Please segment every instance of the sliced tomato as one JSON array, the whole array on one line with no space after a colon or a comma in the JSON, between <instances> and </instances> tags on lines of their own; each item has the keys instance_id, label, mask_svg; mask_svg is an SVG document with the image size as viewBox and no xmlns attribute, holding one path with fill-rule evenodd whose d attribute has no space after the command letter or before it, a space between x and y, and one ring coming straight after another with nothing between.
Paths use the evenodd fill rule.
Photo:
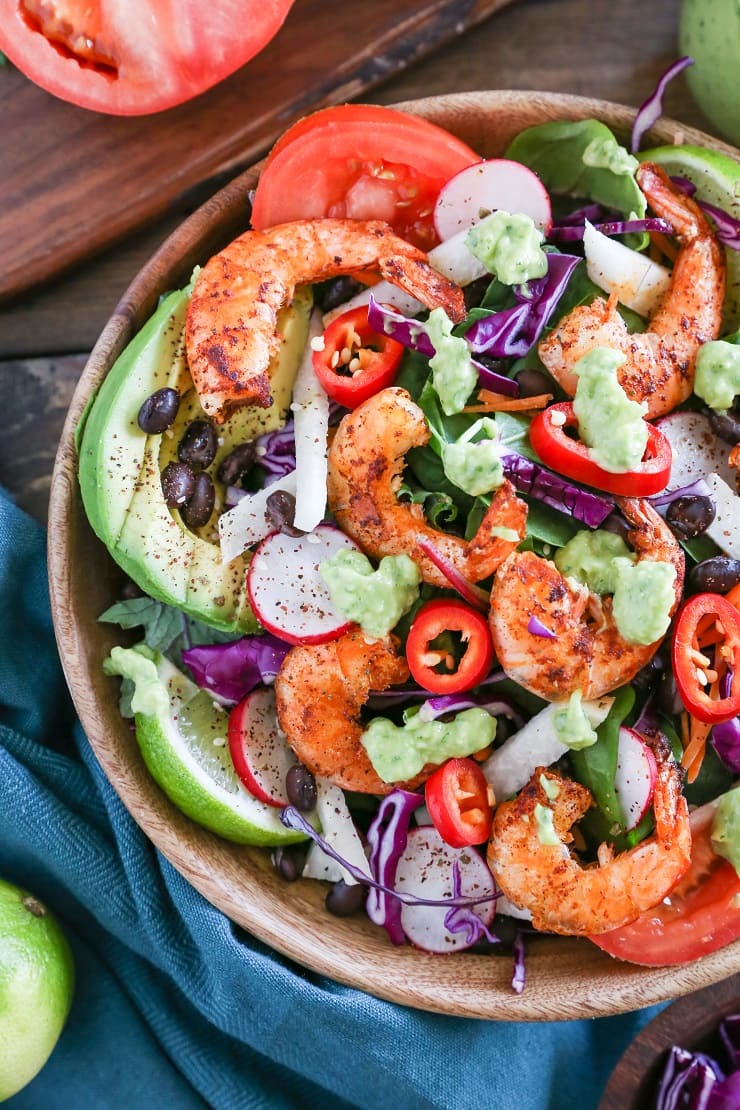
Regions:
<instances>
[{"instance_id":1,"label":"sliced tomato","mask_svg":"<svg viewBox=\"0 0 740 1110\"><path fill-rule=\"evenodd\" d=\"M96 111L119 115L149 114L177 105L208 89L246 63L272 39L283 22L294 0L209 0L208 4L195 0L151 0L134 6L127 0L113 0L105 4L79 0L0 0L0 50L31 80L57 97Z\"/></svg>"},{"instance_id":2,"label":"sliced tomato","mask_svg":"<svg viewBox=\"0 0 740 1110\"><path fill-rule=\"evenodd\" d=\"M419 609L410 628L406 644L406 658L412 678L425 689L436 694L452 694L472 689L489 673L494 655L493 644L486 616L461 601L440 599L426 603ZM439 644L440 638L450 633L459 633L464 650L460 660L455 658L454 645L447 643Z\"/></svg>"},{"instance_id":3,"label":"sliced tomato","mask_svg":"<svg viewBox=\"0 0 740 1110\"><path fill-rule=\"evenodd\" d=\"M632 924L588 939L610 954L630 962L652 966L664 966L689 962L725 946L740 937L740 878L732 865L712 851L710 836L715 807L711 803L691 813L692 857L689 869L674 889L659 905L644 913Z\"/></svg>"},{"instance_id":4,"label":"sliced tomato","mask_svg":"<svg viewBox=\"0 0 740 1110\"><path fill-rule=\"evenodd\" d=\"M353 409L378 391L392 384L398 371L405 348L399 342L384 334L375 331L368 323L368 306L359 306L335 317L323 333L323 347L313 352L312 361L315 374L328 396L343 407Z\"/></svg>"},{"instance_id":5,"label":"sliced tomato","mask_svg":"<svg viewBox=\"0 0 740 1110\"><path fill-rule=\"evenodd\" d=\"M719 594L706 592L692 596L684 603L677 617L672 642L672 663L679 694L687 711L698 720L707 724L715 724L730 720L740 713L740 613L727 598ZM721 629L719 642L713 646L714 656L713 671L701 642L703 632L709 632L713 629ZM724 678L717 684L717 671L720 667ZM717 696L713 697L710 692L716 688ZM707 674L707 669L711 669L711 681Z\"/></svg>"},{"instance_id":6,"label":"sliced tomato","mask_svg":"<svg viewBox=\"0 0 740 1110\"><path fill-rule=\"evenodd\" d=\"M425 802L433 823L443 840L451 846L460 848L482 843L490 837L492 822L492 809L488 794L488 784L478 764L468 758L457 758L449 760L434 772L425 784Z\"/></svg>"},{"instance_id":7,"label":"sliced tomato","mask_svg":"<svg viewBox=\"0 0 740 1110\"><path fill-rule=\"evenodd\" d=\"M321 110L298 122L279 139L269 156L254 196L251 224L259 230L290 220L326 217L385 220L404 238L426 250L438 242L433 219L434 206L441 187L458 171L480 160L480 156L449 132L423 119L389 108L370 105L343 105Z\"/></svg>"},{"instance_id":8,"label":"sliced tomato","mask_svg":"<svg viewBox=\"0 0 740 1110\"><path fill-rule=\"evenodd\" d=\"M592 458L590 448L582 442L566 435L567 429L577 429L578 421L571 402L560 402L550 406L532 420L529 431L530 441L534 450L545 464L565 476L600 490L618 495L637 497L650 496L664 489L670 475L672 457L670 444L666 436L654 425L648 424L648 440L642 462L634 471L616 473L605 470Z\"/></svg>"}]
</instances>

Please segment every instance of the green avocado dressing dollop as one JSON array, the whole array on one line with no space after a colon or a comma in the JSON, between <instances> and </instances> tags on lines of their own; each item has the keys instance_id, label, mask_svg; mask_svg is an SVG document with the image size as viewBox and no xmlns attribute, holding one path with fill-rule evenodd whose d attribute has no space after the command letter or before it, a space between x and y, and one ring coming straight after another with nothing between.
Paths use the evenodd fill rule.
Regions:
<instances>
[{"instance_id":1,"label":"green avocado dressing dollop","mask_svg":"<svg viewBox=\"0 0 740 1110\"><path fill-rule=\"evenodd\" d=\"M733 407L734 399L740 392L740 332L737 337L737 341L719 340L707 342L700 347L697 355L694 384L694 393L705 401L708 406L717 411L725 411Z\"/></svg>"},{"instance_id":2,"label":"green avocado dressing dollop","mask_svg":"<svg viewBox=\"0 0 740 1110\"><path fill-rule=\"evenodd\" d=\"M453 324L443 308L435 308L430 313L425 325L428 336L435 350L435 354L429 359L429 365L432 371L432 386L439 397L442 408L446 416L461 412L478 381L478 373L472 363L470 349L465 339L451 335Z\"/></svg>"},{"instance_id":3,"label":"green avocado dressing dollop","mask_svg":"<svg viewBox=\"0 0 740 1110\"><path fill-rule=\"evenodd\" d=\"M530 216L523 214L511 214L503 210L498 210L480 224L472 226L466 236L465 243L472 254L504 285L515 285L544 276L547 272L547 256L541 246L544 237Z\"/></svg>"},{"instance_id":4,"label":"green avocado dressing dollop","mask_svg":"<svg viewBox=\"0 0 740 1110\"><path fill-rule=\"evenodd\" d=\"M359 551L344 548L320 564L319 571L328 587L332 601L344 616L360 625L363 631L372 637L385 637L418 598L421 574L415 562L406 554L383 556L376 571L367 557Z\"/></svg>"},{"instance_id":5,"label":"green avocado dressing dollop","mask_svg":"<svg viewBox=\"0 0 740 1110\"><path fill-rule=\"evenodd\" d=\"M575 690L564 707L557 709L552 716L552 727L557 739L563 744L573 750L577 751L591 746L597 741L598 737L589 720L582 706L582 694L580 690Z\"/></svg>"},{"instance_id":6,"label":"green avocado dressing dollop","mask_svg":"<svg viewBox=\"0 0 740 1110\"><path fill-rule=\"evenodd\" d=\"M632 155L612 137L596 137L589 142L582 153L582 160L585 166L607 170L617 175L633 176L639 165L638 159Z\"/></svg>"},{"instance_id":7,"label":"green avocado dressing dollop","mask_svg":"<svg viewBox=\"0 0 740 1110\"><path fill-rule=\"evenodd\" d=\"M444 472L449 481L473 497L482 495L500 487L504 479L498 426L492 418L485 417L475 422L456 442L442 444L442 459Z\"/></svg>"},{"instance_id":8,"label":"green avocado dressing dollop","mask_svg":"<svg viewBox=\"0 0 740 1110\"><path fill-rule=\"evenodd\" d=\"M362 743L377 774L384 782L402 782L413 778L428 763L438 765L450 758L465 757L488 746L494 740L497 720L482 708L471 708L458 713L451 721L425 720L417 713L408 716L403 725L397 725L385 718L374 718L361 736Z\"/></svg>"},{"instance_id":9,"label":"green avocado dressing dollop","mask_svg":"<svg viewBox=\"0 0 740 1110\"><path fill-rule=\"evenodd\" d=\"M630 550L622 538L614 533L598 529L593 531L581 530L554 554L554 561L559 571L566 577L572 577L585 584L594 592L601 595L614 593L616 581L614 558L621 557L634 561L636 557Z\"/></svg>"},{"instance_id":10,"label":"green avocado dressing dollop","mask_svg":"<svg viewBox=\"0 0 740 1110\"><path fill-rule=\"evenodd\" d=\"M591 457L602 469L614 473L623 473L637 468L643 457L648 439L648 425L644 418L647 406L629 399L617 379L617 369L627 358L622 352L604 347L595 347L574 364L573 370L579 376L572 408L578 420L580 438L591 449Z\"/></svg>"},{"instance_id":11,"label":"green avocado dressing dollop","mask_svg":"<svg viewBox=\"0 0 740 1110\"><path fill-rule=\"evenodd\" d=\"M553 816L553 812L550 807L537 803L534 808L534 814L537 830L537 836L540 843L547 846L557 846L561 843L554 828Z\"/></svg>"},{"instance_id":12,"label":"green avocado dressing dollop","mask_svg":"<svg viewBox=\"0 0 740 1110\"><path fill-rule=\"evenodd\" d=\"M711 840L714 851L729 861L740 877L740 785L721 795L714 817L711 832Z\"/></svg>"}]
</instances>

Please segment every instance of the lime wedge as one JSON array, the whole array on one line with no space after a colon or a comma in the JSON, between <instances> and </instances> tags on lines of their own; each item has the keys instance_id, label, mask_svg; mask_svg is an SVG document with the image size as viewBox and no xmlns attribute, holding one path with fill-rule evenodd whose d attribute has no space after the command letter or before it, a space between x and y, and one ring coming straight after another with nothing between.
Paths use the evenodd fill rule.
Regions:
<instances>
[{"instance_id":1,"label":"lime wedge","mask_svg":"<svg viewBox=\"0 0 740 1110\"><path fill-rule=\"evenodd\" d=\"M724 154L703 148L685 145L661 147L640 152L638 156L641 162L654 162L662 167L670 176L683 176L696 186L696 198L721 208L736 219L740 219L740 163ZM727 249L726 253L727 261L727 288L724 309L723 335L740 329L740 252Z\"/></svg>"},{"instance_id":2,"label":"lime wedge","mask_svg":"<svg viewBox=\"0 0 740 1110\"><path fill-rule=\"evenodd\" d=\"M105 672L133 680L135 689L132 700L137 740L144 760L152 776L174 804L192 820L226 839L239 843L264 846L285 844L305 839L303 835L285 828L279 820L279 809L256 799L243 786L234 769L227 742L228 712L161 655L141 645L136 648L114 648L105 664Z\"/></svg>"}]
</instances>

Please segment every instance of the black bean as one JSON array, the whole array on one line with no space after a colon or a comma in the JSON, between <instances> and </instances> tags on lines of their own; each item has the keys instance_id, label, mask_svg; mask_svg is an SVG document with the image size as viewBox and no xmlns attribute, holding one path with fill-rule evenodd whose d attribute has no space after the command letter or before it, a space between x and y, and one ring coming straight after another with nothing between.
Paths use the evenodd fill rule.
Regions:
<instances>
[{"instance_id":1,"label":"black bean","mask_svg":"<svg viewBox=\"0 0 740 1110\"><path fill-rule=\"evenodd\" d=\"M256 447L254 443L243 443L236 446L222 461L218 469L217 476L225 485L233 485L253 467L256 457Z\"/></svg>"},{"instance_id":2,"label":"black bean","mask_svg":"<svg viewBox=\"0 0 740 1110\"><path fill-rule=\"evenodd\" d=\"M193 493L188 501L180 507L180 513L183 520L188 527L193 529L203 527L208 521L213 511L215 502L215 489L211 476L204 472L200 472L195 476Z\"/></svg>"},{"instance_id":3,"label":"black bean","mask_svg":"<svg viewBox=\"0 0 740 1110\"><path fill-rule=\"evenodd\" d=\"M688 592L692 594L706 592L725 594L740 582L740 560L725 556L715 556L699 563L690 572L688 578Z\"/></svg>"},{"instance_id":4,"label":"black bean","mask_svg":"<svg viewBox=\"0 0 740 1110\"><path fill-rule=\"evenodd\" d=\"M170 507L180 507L190 500L193 495L195 487L195 475L191 467L184 463L178 462L172 462L167 465L162 473L161 480L162 489L166 504Z\"/></svg>"},{"instance_id":5,"label":"black bean","mask_svg":"<svg viewBox=\"0 0 740 1110\"><path fill-rule=\"evenodd\" d=\"M679 538L686 540L702 534L715 518L715 504L709 496L680 496L670 503L666 512L666 520L672 530Z\"/></svg>"},{"instance_id":6,"label":"black bean","mask_svg":"<svg viewBox=\"0 0 740 1110\"><path fill-rule=\"evenodd\" d=\"M621 537L628 544L628 534L631 527L624 517L621 512L614 510L605 520L600 526L601 529L612 533Z\"/></svg>"},{"instance_id":7,"label":"black bean","mask_svg":"<svg viewBox=\"0 0 740 1110\"><path fill-rule=\"evenodd\" d=\"M174 422L179 407L180 395L175 389L166 387L153 392L141 405L137 418L140 429L148 434L161 434Z\"/></svg>"},{"instance_id":8,"label":"black bean","mask_svg":"<svg viewBox=\"0 0 740 1110\"><path fill-rule=\"evenodd\" d=\"M325 900L326 909L335 916L340 917L352 916L364 907L367 896L367 890L361 883L348 884L342 879L333 884L327 893Z\"/></svg>"},{"instance_id":9,"label":"black bean","mask_svg":"<svg viewBox=\"0 0 740 1110\"><path fill-rule=\"evenodd\" d=\"M301 812L308 812L316 806L317 792L315 777L307 767L299 763L290 768L286 777L286 789L290 803Z\"/></svg>"},{"instance_id":10,"label":"black bean","mask_svg":"<svg viewBox=\"0 0 740 1110\"><path fill-rule=\"evenodd\" d=\"M635 676L633 680L633 685L641 692L646 693L656 686L664 670L664 663L660 656L656 654L649 661Z\"/></svg>"},{"instance_id":11,"label":"black bean","mask_svg":"<svg viewBox=\"0 0 740 1110\"><path fill-rule=\"evenodd\" d=\"M682 712L684 707L679 695L673 671L667 667L663 672L656 688L655 697L655 704L657 709L668 716L675 716Z\"/></svg>"},{"instance_id":12,"label":"black bean","mask_svg":"<svg viewBox=\"0 0 740 1110\"><path fill-rule=\"evenodd\" d=\"M356 294L363 287L357 280L345 275L329 281L314 291L317 305L321 308L322 312L326 313L343 304Z\"/></svg>"},{"instance_id":13,"label":"black bean","mask_svg":"<svg viewBox=\"0 0 740 1110\"><path fill-rule=\"evenodd\" d=\"M303 844L275 848L271 854L271 861L276 871L285 881L293 882L300 878L305 864L307 850Z\"/></svg>"},{"instance_id":14,"label":"black bean","mask_svg":"<svg viewBox=\"0 0 740 1110\"><path fill-rule=\"evenodd\" d=\"M205 469L213 462L218 446L216 432L209 421L199 419L190 423L181 439L178 449L178 457L180 461L198 469Z\"/></svg>"},{"instance_id":15,"label":"black bean","mask_svg":"<svg viewBox=\"0 0 740 1110\"><path fill-rule=\"evenodd\" d=\"M734 446L740 443L740 414L736 407L726 412L716 412L710 408L707 412L710 424L716 435L729 444Z\"/></svg>"},{"instance_id":16,"label":"black bean","mask_svg":"<svg viewBox=\"0 0 740 1110\"><path fill-rule=\"evenodd\" d=\"M268 496L266 500L266 514L273 527L290 536L299 536L305 533L294 527L295 507L295 497L287 491L278 490Z\"/></svg>"},{"instance_id":17,"label":"black bean","mask_svg":"<svg viewBox=\"0 0 740 1110\"><path fill-rule=\"evenodd\" d=\"M544 394L553 394L553 382L545 373L536 369L531 369L525 368L517 375L516 379L519 386L519 392L521 397L532 397Z\"/></svg>"}]
</instances>

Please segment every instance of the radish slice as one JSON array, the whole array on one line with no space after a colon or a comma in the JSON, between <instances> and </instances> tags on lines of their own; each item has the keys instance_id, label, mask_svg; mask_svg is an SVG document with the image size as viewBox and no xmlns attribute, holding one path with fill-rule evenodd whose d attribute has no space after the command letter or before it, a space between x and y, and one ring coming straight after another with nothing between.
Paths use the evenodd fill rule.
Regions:
<instances>
[{"instance_id":1,"label":"radish slice","mask_svg":"<svg viewBox=\"0 0 740 1110\"><path fill-rule=\"evenodd\" d=\"M294 470L254 494L243 497L232 509L221 515L218 521L222 562L227 563L239 556L247 548L265 538L274 528L274 524L268 520L266 513L266 503L269 496L273 493L280 490L296 495L296 474Z\"/></svg>"},{"instance_id":2,"label":"radish slice","mask_svg":"<svg viewBox=\"0 0 740 1110\"><path fill-rule=\"evenodd\" d=\"M657 774L657 764L653 751L638 733L628 727L621 727L618 735L617 762L614 788L626 821L625 827L628 831L636 827L651 805Z\"/></svg>"},{"instance_id":3,"label":"radish slice","mask_svg":"<svg viewBox=\"0 0 740 1110\"><path fill-rule=\"evenodd\" d=\"M537 226L546 234L550 231L552 216L549 195L541 181L533 171L520 163L506 159L492 159L471 165L459 172L444 185L439 194L434 211L434 222L438 236L443 242L461 231L465 231L495 210L529 215Z\"/></svg>"},{"instance_id":4,"label":"radish slice","mask_svg":"<svg viewBox=\"0 0 740 1110\"><path fill-rule=\"evenodd\" d=\"M649 317L670 285L672 276L671 271L657 264L646 256L603 234L586 221L583 241L588 277L607 293L616 292L619 301L643 317Z\"/></svg>"},{"instance_id":5,"label":"radish slice","mask_svg":"<svg viewBox=\"0 0 740 1110\"><path fill-rule=\"evenodd\" d=\"M291 767L298 762L277 725L274 689L258 687L245 697L230 713L228 728L228 743L235 771L248 791L259 800L276 807L283 807L289 804L286 788L286 776Z\"/></svg>"},{"instance_id":6,"label":"radish slice","mask_svg":"<svg viewBox=\"0 0 740 1110\"><path fill-rule=\"evenodd\" d=\"M668 490L678 489L712 473L717 473L733 490L735 486L735 472L728 463L729 447L716 436L706 415L701 412L674 412L656 421L656 426L668 438L672 451L671 475L667 486Z\"/></svg>"},{"instance_id":7,"label":"radish slice","mask_svg":"<svg viewBox=\"0 0 740 1110\"><path fill-rule=\"evenodd\" d=\"M521 729L506 740L481 766L484 775L493 788L497 803L513 796L527 783L538 766L550 766L570 750L557 737L552 726L552 715L563 706L552 702L537 714ZM595 700L582 703L582 707L592 727L595 728L604 721L614 701L613 697L605 696Z\"/></svg>"},{"instance_id":8,"label":"radish slice","mask_svg":"<svg viewBox=\"0 0 740 1110\"><path fill-rule=\"evenodd\" d=\"M274 531L261 542L250 563L247 575L247 588L251 605L256 616L264 627L278 637L292 644L320 643L337 638L350 628L352 623L334 606L327 586L319 572L319 565L342 549L359 550L356 544L335 526L322 524L312 532L295 537Z\"/></svg>"},{"instance_id":9,"label":"radish slice","mask_svg":"<svg viewBox=\"0 0 740 1110\"><path fill-rule=\"evenodd\" d=\"M398 863L394 888L400 893L410 893L423 899L440 900L453 897L453 865L457 862L459 866L461 896L473 899L491 894L492 900L470 908L488 926L495 912L494 880L485 862L479 854L470 848L456 849L446 844L433 826L419 826L410 829L406 847ZM441 953L468 947L464 933L452 933L443 925L447 910L444 906L403 905L401 912L401 923L404 933L412 943L429 952Z\"/></svg>"},{"instance_id":10,"label":"radish slice","mask_svg":"<svg viewBox=\"0 0 740 1110\"><path fill-rule=\"evenodd\" d=\"M370 869L363 845L349 811L343 791L327 779L316 777L317 797L316 813L320 822L323 839L341 856L370 877ZM316 879L333 883L342 880L348 885L356 884L358 880L328 854L314 841L310 846L302 873L303 877Z\"/></svg>"}]
</instances>

